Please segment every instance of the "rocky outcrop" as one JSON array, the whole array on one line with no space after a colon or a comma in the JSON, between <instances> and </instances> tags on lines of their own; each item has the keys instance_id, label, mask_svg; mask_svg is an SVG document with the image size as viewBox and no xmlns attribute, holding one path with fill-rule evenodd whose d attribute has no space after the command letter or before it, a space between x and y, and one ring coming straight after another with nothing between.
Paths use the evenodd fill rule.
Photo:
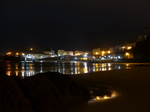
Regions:
<instances>
[{"instance_id":1,"label":"rocky outcrop","mask_svg":"<svg viewBox=\"0 0 150 112\"><path fill-rule=\"evenodd\" d=\"M27 78L22 80L21 83L21 88L23 92L24 92L26 96L30 101L33 109L37 112L58 112L59 110L60 103L60 99L61 97L58 89L49 79L46 75L42 74L41 75L37 75L30 77Z\"/></svg>"},{"instance_id":2,"label":"rocky outcrop","mask_svg":"<svg viewBox=\"0 0 150 112\"><path fill-rule=\"evenodd\" d=\"M32 112L31 105L29 100L25 98L23 93L17 84L13 79L6 75L4 71L2 70L0 70L0 112Z\"/></svg>"},{"instance_id":3,"label":"rocky outcrop","mask_svg":"<svg viewBox=\"0 0 150 112\"><path fill-rule=\"evenodd\" d=\"M58 112L62 109L66 107L65 106L70 104L72 102L70 101L75 101L74 98L76 99L84 97L89 98L89 90L84 87L80 87L77 83L72 80L66 75L65 75L58 73L51 72L41 73L34 76L28 77L22 80L21 80L16 77L12 77L6 76L6 74L1 72L0 75L0 90L1 88L0 95L0 111L5 112L33 112L31 111L38 112Z\"/></svg>"},{"instance_id":4,"label":"rocky outcrop","mask_svg":"<svg viewBox=\"0 0 150 112\"><path fill-rule=\"evenodd\" d=\"M42 112L40 111L49 112L56 112L61 110L58 110L63 108L63 106L64 102L69 99L71 101L72 96L89 96L89 92L86 88L82 87L81 87L76 83L73 81L66 75L55 72L47 72L45 73L41 73L31 77L26 78L22 80L20 85L22 90L30 101L33 108L36 112ZM66 96L68 97L63 97Z\"/></svg>"}]
</instances>

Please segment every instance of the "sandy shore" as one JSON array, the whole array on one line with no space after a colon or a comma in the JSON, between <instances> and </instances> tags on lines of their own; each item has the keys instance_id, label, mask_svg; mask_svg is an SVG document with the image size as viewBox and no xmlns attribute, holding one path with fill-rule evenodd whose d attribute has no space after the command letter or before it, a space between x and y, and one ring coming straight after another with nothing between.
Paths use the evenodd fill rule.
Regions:
<instances>
[{"instance_id":1,"label":"sandy shore","mask_svg":"<svg viewBox=\"0 0 150 112\"><path fill-rule=\"evenodd\" d=\"M149 107L150 101L150 76L150 67L143 67L137 66L133 68L126 70L117 70L102 72L98 72L85 74L73 75L70 76L72 79L81 84L88 85L96 86L105 85L106 87L110 87L112 89L116 90L119 94L118 96L112 99L105 100L91 103L80 103L72 107L68 107L68 110L65 111L67 112L111 112L149 112L150 110L150 105Z\"/></svg>"}]
</instances>

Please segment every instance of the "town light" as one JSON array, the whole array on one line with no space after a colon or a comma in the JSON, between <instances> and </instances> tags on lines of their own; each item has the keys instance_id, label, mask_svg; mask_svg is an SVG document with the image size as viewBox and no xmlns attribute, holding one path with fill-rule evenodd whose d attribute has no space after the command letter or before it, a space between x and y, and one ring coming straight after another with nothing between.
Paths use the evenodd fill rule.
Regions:
<instances>
[{"instance_id":1,"label":"town light","mask_svg":"<svg viewBox=\"0 0 150 112\"><path fill-rule=\"evenodd\" d=\"M13 53L9 52L5 54L10 55Z\"/></svg>"},{"instance_id":2,"label":"town light","mask_svg":"<svg viewBox=\"0 0 150 112\"><path fill-rule=\"evenodd\" d=\"M102 51L102 56L104 56L105 52L106 51Z\"/></svg>"},{"instance_id":3,"label":"town light","mask_svg":"<svg viewBox=\"0 0 150 112\"><path fill-rule=\"evenodd\" d=\"M95 54L99 54L97 51Z\"/></svg>"},{"instance_id":4,"label":"town light","mask_svg":"<svg viewBox=\"0 0 150 112\"><path fill-rule=\"evenodd\" d=\"M84 54L86 55L82 55L85 57L87 57L87 54Z\"/></svg>"},{"instance_id":5,"label":"town light","mask_svg":"<svg viewBox=\"0 0 150 112\"><path fill-rule=\"evenodd\" d=\"M34 48L30 48L31 52L33 49Z\"/></svg>"},{"instance_id":6,"label":"town light","mask_svg":"<svg viewBox=\"0 0 150 112\"><path fill-rule=\"evenodd\" d=\"M127 47L128 50L132 48L133 47L128 46L130 47Z\"/></svg>"},{"instance_id":7,"label":"town light","mask_svg":"<svg viewBox=\"0 0 150 112\"><path fill-rule=\"evenodd\" d=\"M129 53L125 53L126 56L129 56Z\"/></svg>"},{"instance_id":8,"label":"town light","mask_svg":"<svg viewBox=\"0 0 150 112\"><path fill-rule=\"evenodd\" d=\"M119 60L121 57L122 56L118 56Z\"/></svg>"},{"instance_id":9,"label":"town light","mask_svg":"<svg viewBox=\"0 0 150 112\"><path fill-rule=\"evenodd\" d=\"M103 55L105 52L106 51L102 51Z\"/></svg>"},{"instance_id":10,"label":"town light","mask_svg":"<svg viewBox=\"0 0 150 112\"><path fill-rule=\"evenodd\" d=\"M110 51L107 52L110 53Z\"/></svg>"}]
</instances>

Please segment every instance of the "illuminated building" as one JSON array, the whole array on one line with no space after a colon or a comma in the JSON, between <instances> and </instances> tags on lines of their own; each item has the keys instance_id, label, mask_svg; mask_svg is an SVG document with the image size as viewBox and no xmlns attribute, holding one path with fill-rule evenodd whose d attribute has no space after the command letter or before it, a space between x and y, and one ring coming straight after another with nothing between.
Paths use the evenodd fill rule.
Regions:
<instances>
[{"instance_id":1,"label":"illuminated building","mask_svg":"<svg viewBox=\"0 0 150 112\"><path fill-rule=\"evenodd\" d=\"M96 48L98 49L93 49L92 53L94 54L92 55L100 55L100 48Z\"/></svg>"},{"instance_id":2,"label":"illuminated building","mask_svg":"<svg viewBox=\"0 0 150 112\"><path fill-rule=\"evenodd\" d=\"M76 50L74 54L76 55L74 56L79 56L84 54L83 51L80 51Z\"/></svg>"},{"instance_id":3,"label":"illuminated building","mask_svg":"<svg viewBox=\"0 0 150 112\"><path fill-rule=\"evenodd\" d=\"M64 55L68 55L72 56L73 55L73 51L64 51Z\"/></svg>"},{"instance_id":4,"label":"illuminated building","mask_svg":"<svg viewBox=\"0 0 150 112\"><path fill-rule=\"evenodd\" d=\"M64 54L64 50L58 50L58 56L63 56Z\"/></svg>"}]
</instances>

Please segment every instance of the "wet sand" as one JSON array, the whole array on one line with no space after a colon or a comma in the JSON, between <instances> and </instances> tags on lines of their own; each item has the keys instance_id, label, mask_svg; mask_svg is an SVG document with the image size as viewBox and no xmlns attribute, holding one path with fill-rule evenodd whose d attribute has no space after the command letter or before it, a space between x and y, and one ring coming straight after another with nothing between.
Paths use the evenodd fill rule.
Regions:
<instances>
[{"instance_id":1,"label":"wet sand","mask_svg":"<svg viewBox=\"0 0 150 112\"><path fill-rule=\"evenodd\" d=\"M147 66L143 67L135 66L137 67L132 67L132 69L117 70L101 72L90 73L86 74L73 75L69 76L74 80L80 84L89 86L90 85L94 86L99 87L102 85L104 85L110 88L115 90L119 93L117 97L110 99L105 100L101 100L94 102L90 103L86 102L78 102L80 103L73 105L75 106L68 107L68 109L64 111L67 112L149 112L150 110L150 67Z\"/></svg>"}]
</instances>

